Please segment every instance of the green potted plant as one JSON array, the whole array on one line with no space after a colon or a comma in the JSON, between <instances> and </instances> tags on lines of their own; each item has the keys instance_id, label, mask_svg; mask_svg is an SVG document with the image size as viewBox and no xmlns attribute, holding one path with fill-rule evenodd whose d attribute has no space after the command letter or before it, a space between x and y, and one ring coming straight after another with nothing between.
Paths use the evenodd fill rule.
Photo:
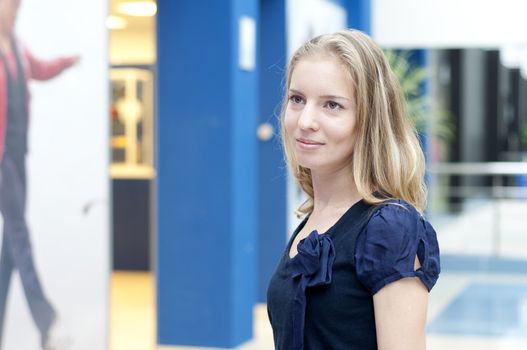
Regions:
<instances>
[{"instance_id":1,"label":"green potted plant","mask_svg":"<svg viewBox=\"0 0 527 350\"><path fill-rule=\"evenodd\" d=\"M385 53L395 74L399 81L407 102L408 114L414 124L421 139L426 135L428 139L428 145L430 157L429 161L442 161L446 159L451 142L454 136L455 127L453 122L451 113L438 103L432 109L432 98L429 94L423 93L426 82L429 77L429 70L425 67L421 67L410 64L411 51L405 50L385 50ZM440 177L438 185L431 189L431 205L433 211L441 211L445 207L446 199L444 191L440 191L440 188L445 188L448 184L448 177Z\"/></svg>"},{"instance_id":2,"label":"green potted plant","mask_svg":"<svg viewBox=\"0 0 527 350\"><path fill-rule=\"evenodd\" d=\"M409 59L411 52L407 50L385 50L385 53L395 74L399 80L403 92L406 98L409 116L420 134L427 134L427 123L431 124L429 130L432 130L432 136L438 137L444 144L446 148L453 137L454 131L454 125L452 121L451 115L447 110L441 109L434 111L432 110L430 96L423 93L423 87L428 77L428 70L424 67L417 67L410 64Z\"/></svg>"}]
</instances>

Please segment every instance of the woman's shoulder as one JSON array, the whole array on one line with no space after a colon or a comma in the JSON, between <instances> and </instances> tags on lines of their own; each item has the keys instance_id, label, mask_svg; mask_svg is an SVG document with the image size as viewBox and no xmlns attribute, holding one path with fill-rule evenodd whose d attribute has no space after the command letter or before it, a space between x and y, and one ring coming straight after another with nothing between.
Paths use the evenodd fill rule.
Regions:
<instances>
[{"instance_id":1,"label":"woman's shoulder","mask_svg":"<svg viewBox=\"0 0 527 350\"><path fill-rule=\"evenodd\" d=\"M369 243L384 241L387 244L391 244L395 248L408 241L416 241L423 240L436 241L436 234L434 228L414 206L405 200L400 199L398 200L390 200L373 207L367 222L362 229L361 235L364 242Z\"/></svg>"},{"instance_id":2,"label":"woman's shoulder","mask_svg":"<svg viewBox=\"0 0 527 350\"><path fill-rule=\"evenodd\" d=\"M369 218L365 228L370 228L378 226L387 226L395 228L399 228L403 227L406 229L413 229L415 231L414 223L426 221L423 216L413 205L406 201L401 199L395 200L388 200L382 203L373 206L370 212Z\"/></svg>"},{"instance_id":3,"label":"woman's shoulder","mask_svg":"<svg viewBox=\"0 0 527 350\"><path fill-rule=\"evenodd\" d=\"M386 284L401 278L415 276L420 277L429 290L434 285L439 273L439 248L435 231L428 221L417 210L413 205L403 200L390 200L374 207L368 221L359 235L355 252L355 256L358 273L369 287L373 294ZM421 267L415 271L414 269L416 255L419 260Z\"/></svg>"}]
</instances>

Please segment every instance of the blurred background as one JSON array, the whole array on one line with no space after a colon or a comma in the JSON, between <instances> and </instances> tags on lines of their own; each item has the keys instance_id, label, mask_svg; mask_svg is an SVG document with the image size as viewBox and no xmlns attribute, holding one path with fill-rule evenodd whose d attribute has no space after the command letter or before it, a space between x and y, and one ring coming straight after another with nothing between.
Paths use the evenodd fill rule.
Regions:
<instances>
[{"instance_id":1,"label":"blurred background","mask_svg":"<svg viewBox=\"0 0 527 350\"><path fill-rule=\"evenodd\" d=\"M385 50L407 96L410 117L415 122L427 160L428 206L425 214L436 229L442 254L442 274L430 297L428 317L428 349L527 349L527 28L523 25L527 4L520 0L397 0L256 0L156 1L104 0L94 1L22 0L16 32L36 54L46 57L62 53L80 53L82 60L78 68L55 82L31 85L34 109L30 135L29 220L34 230L34 250L45 287L57 302L74 341L72 349L150 350L219 348L272 349L272 336L265 307L266 285L298 220L293 212L303 197L287 173L279 140L278 117L288 56L312 36L345 28L355 28L370 34ZM5 327L3 349L38 349L38 340L19 286L12 288Z\"/></svg>"}]
</instances>

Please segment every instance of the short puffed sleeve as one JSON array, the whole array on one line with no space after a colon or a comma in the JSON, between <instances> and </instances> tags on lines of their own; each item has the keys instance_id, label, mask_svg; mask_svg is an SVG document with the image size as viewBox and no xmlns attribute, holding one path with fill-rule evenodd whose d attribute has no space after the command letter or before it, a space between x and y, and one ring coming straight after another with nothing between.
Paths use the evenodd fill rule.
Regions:
<instances>
[{"instance_id":1,"label":"short puffed sleeve","mask_svg":"<svg viewBox=\"0 0 527 350\"><path fill-rule=\"evenodd\" d=\"M439 248L435 231L413 206L406 202L400 200L395 202L380 205L373 213L357 239L355 254L355 259L357 275L361 283L370 291L372 295L388 284L406 277L418 277L430 292L437 280L440 272L440 263ZM421 265L416 271L414 267L416 255Z\"/></svg>"}]
</instances>

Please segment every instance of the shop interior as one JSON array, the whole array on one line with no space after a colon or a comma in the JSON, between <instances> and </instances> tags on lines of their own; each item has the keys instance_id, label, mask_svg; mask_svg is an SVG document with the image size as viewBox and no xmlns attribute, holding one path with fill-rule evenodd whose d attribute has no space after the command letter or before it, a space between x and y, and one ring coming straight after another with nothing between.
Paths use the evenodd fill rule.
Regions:
<instances>
[{"instance_id":1,"label":"shop interior","mask_svg":"<svg viewBox=\"0 0 527 350\"><path fill-rule=\"evenodd\" d=\"M109 32L109 55L110 103L109 120L111 124L110 151L110 171L112 186L112 211L113 215L112 232L112 266L110 302L110 349L115 350L127 349L152 349L155 343L155 285L153 267L154 232L153 227L153 199L155 184L155 157L154 90L156 55L155 22L157 7L155 1L140 1L110 0L110 13L106 22Z\"/></svg>"}]
</instances>

